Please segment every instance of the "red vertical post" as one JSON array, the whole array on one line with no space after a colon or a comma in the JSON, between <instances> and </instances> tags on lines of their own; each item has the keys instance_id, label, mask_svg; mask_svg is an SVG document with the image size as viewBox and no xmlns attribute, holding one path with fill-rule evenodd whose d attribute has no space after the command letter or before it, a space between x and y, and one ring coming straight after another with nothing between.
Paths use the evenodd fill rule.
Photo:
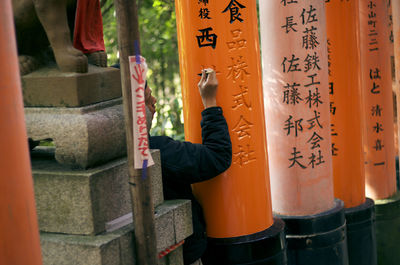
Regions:
<instances>
[{"instance_id":1,"label":"red vertical post","mask_svg":"<svg viewBox=\"0 0 400 265\"><path fill-rule=\"evenodd\" d=\"M399 245L400 243L400 213L398 210L400 207L400 195L398 190L396 194L396 182L393 176L393 166L389 163L394 161L389 161L385 168L387 171L380 176L376 176L371 182L367 183L367 192L376 197L375 203L376 221L376 230L377 252L378 264L397 264L400 259ZM395 81L394 86L397 96L397 128L399 123L398 115L400 110L399 105L400 100L399 96L400 72L400 1L396 1L390 0L392 7L393 37L394 41ZM388 128L385 133L391 134L391 126L387 124ZM387 102L385 105L387 112L391 105ZM391 147L389 142L389 149L384 150L387 154ZM388 119L387 123L393 122ZM388 0L384 1L388 5ZM386 101L389 102L389 97ZM390 49L389 54L392 52Z\"/></svg>"},{"instance_id":2,"label":"red vertical post","mask_svg":"<svg viewBox=\"0 0 400 265\"><path fill-rule=\"evenodd\" d=\"M42 264L37 217L35 207L33 184L28 147L28 143L25 125L22 94L20 80L12 10L11 0L1 0L0 5L0 118L0 209L0 264L25 265L25 264L36 265Z\"/></svg>"},{"instance_id":3,"label":"red vertical post","mask_svg":"<svg viewBox=\"0 0 400 265\"><path fill-rule=\"evenodd\" d=\"M265 110L273 212L285 221L287 234L289 264L347 264L347 255L345 229L343 202L334 199L333 186L330 126L330 113L328 79L328 58L327 51L325 1L315 0L291 1L268 1L260 1L260 16ZM322 234L330 241L322 239ZM323 240L313 240L319 238Z\"/></svg>"},{"instance_id":4,"label":"red vertical post","mask_svg":"<svg viewBox=\"0 0 400 265\"><path fill-rule=\"evenodd\" d=\"M390 31L387 25L389 25L387 3L384 1L372 1L373 5L368 5L368 3L360 3L361 75L363 95L363 105L364 109L363 113L365 120L365 137L364 142L365 162L366 192L367 196L375 200L388 198L396 193L395 158L394 142L392 80L391 71L391 45L389 37ZM372 12L373 18L370 17Z\"/></svg>"},{"instance_id":5,"label":"red vertical post","mask_svg":"<svg viewBox=\"0 0 400 265\"><path fill-rule=\"evenodd\" d=\"M329 80L331 100L331 126L332 144L334 187L335 196L343 200L346 208L358 206L365 202L365 186L364 163L362 144L361 93L359 27L359 9L358 0L350 1L331 1L326 4L327 20L327 28L329 64Z\"/></svg>"},{"instance_id":6,"label":"red vertical post","mask_svg":"<svg viewBox=\"0 0 400 265\"><path fill-rule=\"evenodd\" d=\"M185 120L185 136L187 140L197 143L201 142L200 114L203 109L197 86L200 70L211 67L215 70L219 82L217 102L222 108L229 127L232 144L232 165L226 172L208 181L193 185L195 195L202 204L207 225L207 235L209 239L209 247L214 264L256 264L268 264L271 260L283 262L283 246L282 242L283 228L281 220L274 220L272 215L264 120L258 33L256 0L199 0L194 1L176 0L176 6L181 76L182 80L184 116ZM273 242L277 243L277 248L272 247Z\"/></svg>"},{"instance_id":7,"label":"red vertical post","mask_svg":"<svg viewBox=\"0 0 400 265\"><path fill-rule=\"evenodd\" d=\"M374 201L365 198L365 183L363 137L364 116L363 111L361 74L360 17L360 5L367 5L373 1L352 0L350 1L330 1L326 3L329 64L329 71L331 115L331 127L334 183L335 196L344 201L347 232L347 240L349 261L350 265L367 264L376 265L376 246L374 222Z\"/></svg>"}]
</instances>

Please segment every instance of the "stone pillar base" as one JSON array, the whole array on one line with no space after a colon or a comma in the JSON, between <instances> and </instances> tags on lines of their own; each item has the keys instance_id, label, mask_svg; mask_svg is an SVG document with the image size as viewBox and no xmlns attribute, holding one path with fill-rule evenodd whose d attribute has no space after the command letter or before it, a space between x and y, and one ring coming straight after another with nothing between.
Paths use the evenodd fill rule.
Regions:
<instances>
[{"instance_id":1,"label":"stone pillar base","mask_svg":"<svg viewBox=\"0 0 400 265\"><path fill-rule=\"evenodd\" d=\"M335 205L332 209L325 212L314 215L304 216L293 216L275 215L285 221L286 227L288 265L294 265L304 264L311 265L348 265L348 258L346 234L346 225L344 213L344 205L341 200L335 199Z\"/></svg>"},{"instance_id":2,"label":"stone pillar base","mask_svg":"<svg viewBox=\"0 0 400 265\"><path fill-rule=\"evenodd\" d=\"M349 265L377 265L376 237L374 201L372 199L366 198L366 202L359 206L345 209L345 213L347 228L347 239L348 247Z\"/></svg>"},{"instance_id":3,"label":"stone pillar base","mask_svg":"<svg viewBox=\"0 0 400 265\"><path fill-rule=\"evenodd\" d=\"M57 107L49 108L25 107L25 115L28 137L34 141L48 139L52 139L55 145L55 157L58 162L76 168L86 168L95 166L126 155L126 142L123 111L121 99L116 99L84 107L74 108L67 108Z\"/></svg>"},{"instance_id":4,"label":"stone pillar base","mask_svg":"<svg viewBox=\"0 0 400 265\"><path fill-rule=\"evenodd\" d=\"M377 255L378 257L378 265L395 265L399 264L400 258L400 198L400 193L397 193L396 195L390 198L382 200L375 200L376 224Z\"/></svg>"},{"instance_id":5,"label":"stone pillar base","mask_svg":"<svg viewBox=\"0 0 400 265\"><path fill-rule=\"evenodd\" d=\"M283 221L277 218L275 218L272 226L264 231L250 235L231 238L209 238L207 250L202 260L205 265L233 264L238 265L244 264L255 265L287 265L284 230L285 226Z\"/></svg>"},{"instance_id":6,"label":"stone pillar base","mask_svg":"<svg viewBox=\"0 0 400 265\"><path fill-rule=\"evenodd\" d=\"M22 85L25 107L80 107L90 105L96 103L118 98L122 96L120 73L119 69L113 68L106 68L89 65L88 73L70 73L62 72L55 66L50 66L41 68L29 74L22 76Z\"/></svg>"}]
</instances>

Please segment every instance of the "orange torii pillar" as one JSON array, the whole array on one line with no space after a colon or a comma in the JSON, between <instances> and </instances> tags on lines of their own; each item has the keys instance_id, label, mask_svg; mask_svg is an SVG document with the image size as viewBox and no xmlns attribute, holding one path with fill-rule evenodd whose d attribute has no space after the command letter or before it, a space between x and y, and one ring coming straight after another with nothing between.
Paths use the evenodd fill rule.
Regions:
<instances>
[{"instance_id":1,"label":"orange torii pillar","mask_svg":"<svg viewBox=\"0 0 400 265\"><path fill-rule=\"evenodd\" d=\"M397 103L397 92L400 88L399 82L396 82L396 72L394 43L394 39L393 4L393 0L386 0L388 3L387 8L388 6L388 16L389 16L388 20L390 47L390 59L391 65L392 85L393 99L394 121L394 130L395 152L396 160L395 164L396 170L396 178L397 190L400 190L399 175L399 149L398 126Z\"/></svg>"},{"instance_id":2,"label":"orange torii pillar","mask_svg":"<svg viewBox=\"0 0 400 265\"><path fill-rule=\"evenodd\" d=\"M361 71L364 106L366 137L364 142L365 160L366 192L367 196L375 200L385 199L393 196L396 192L395 159L394 140L392 82L390 61L391 47L389 36L390 30L388 27L387 2L374 0L371 6L367 3L360 5L361 66Z\"/></svg>"},{"instance_id":3,"label":"orange torii pillar","mask_svg":"<svg viewBox=\"0 0 400 265\"><path fill-rule=\"evenodd\" d=\"M365 198L365 178L364 169L363 136L364 116L362 110L362 105L360 51L360 31L359 0L349 1L330 1L326 2L328 49L329 79L329 85L331 113L331 126L334 186L335 197L344 201L347 227L347 233L349 260L349 265L376 264L376 245L374 223L374 204L373 200ZM361 1L362 4L367 4L371 1Z\"/></svg>"},{"instance_id":4,"label":"orange torii pillar","mask_svg":"<svg viewBox=\"0 0 400 265\"><path fill-rule=\"evenodd\" d=\"M279 217L285 221L286 229L288 264L305 264L309 265L332 264L347 264L347 249L345 231L346 227L342 201L334 199L333 186L330 123L330 111L328 87L328 63L326 37L326 21L324 0L304 0L302 1L260 1L260 17L263 69L264 97L273 211Z\"/></svg>"},{"instance_id":5,"label":"orange torii pillar","mask_svg":"<svg viewBox=\"0 0 400 265\"><path fill-rule=\"evenodd\" d=\"M388 9L387 13L388 19L388 25L389 37L388 35L390 46L389 50L390 58L391 71L392 83L393 107L394 122L394 139L396 162L395 161L396 176L398 180L399 172L398 174L399 169L398 167L399 165L398 154L399 151L397 147L399 146L397 130L398 126L397 127L397 122L396 99L396 92L398 89L398 85L396 81L396 74L394 48L394 41L393 18L393 11L392 4L393 0L386 0ZM396 179L397 185L397 189L399 189L399 183Z\"/></svg>"},{"instance_id":6,"label":"orange torii pillar","mask_svg":"<svg viewBox=\"0 0 400 265\"><path fill-rule=\"evenodd\" d=\"M1 0L0 5L0 118L0 231L0 264L25 265L42 265L37 218L35 207L33 185L24 116L22 93L20 81L12 8L10 0Z\"/></svg>"},{"instance_id":7,"label":"orange torii pillar","mask_svg":"<svg viewBox=\"0 0 400 265\"><path fill-rule=\"evenodd\" d=\"M259 40L258 35L256 1L252 0L209 0L198 1L176 0L176 7L183 100L186 140L201 144L200 114L203 109L197 86L201 70L208 67L215 69L219 82L217 104L222 107L230 130L233 152L232 166L224 173L214 179L193 185L195 195L202 205L207 225L208 247L207 257L211 257L210 264L253 264L253 262L264 262L256 264L284 264L285 260L283 226L282 220L272 218L269 177L267 159L267 147L264 122Z\"/></svg>"},{"instance_id":8,"label":"orange torii pillar","mask_svg":"<svg viewBox=\"0 0 400 265\"><path fill-rule=\"evenodd\" d=\"M399 244L400 246L400 192L395 193L397 187L392 175L386 175L382 180L377 187L376 194L378 196L375 207L376 213L377 242L378 260L378 265L394 264L398 264L400 257ZM397 97L397 128L399 123L399 114L400 110L399 106L400 100L399 94L400 82L400 1L392 1L392 15L393 23L394 45L395 69L395 86ZM392 172L388 171L388 174L393 174ZM388 170L393 170L391 166ZM388 104L387 108L392 106ZM387 147L386 143L384 147L385 149ZM388 125L389 130L392 128ZM385 183L387 186L383 186Z\"/></svg>"},{"instance_id":9,"label":"orange torii pillar","mask_svg":"<svg viewBox=\"0 0 400 265\"><path fill-rule=\"evenodd\" d=\"M365 126L364 125L365 134L364 143L365 161L366 195L375 200L376 224L376 236L378 264L391 264L390 260L397 260L400 256L394 259L395 255L394 247L398 247L399 240L392 237L395 229L390 223L384 209L388 207L386 200L396 194L397 190L396 183L395 158L393 101L391 56L393 52L393 47L390 36L391 30L389 16L388 2L375 0L367 3L360 0L360 14L361 72Z\"/></svg>"}]
</instances>

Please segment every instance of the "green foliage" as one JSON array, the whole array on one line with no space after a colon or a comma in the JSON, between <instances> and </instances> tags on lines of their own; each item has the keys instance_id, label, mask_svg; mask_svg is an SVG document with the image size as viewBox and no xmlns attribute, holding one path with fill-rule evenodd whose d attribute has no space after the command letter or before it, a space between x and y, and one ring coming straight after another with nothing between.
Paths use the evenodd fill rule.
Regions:
<instances>
[{"instance_id":1,"label":"green foliage","mask_svg":"<svg viewBox=\"0 0 400 265\"><path fill-rule=\"evenodd\" d=\"M115 12L114 5L114 0L102 0L101 3L103 18L103 31L105 44L107 53L108 61L108 65L112 65L118 62L118 50L117 29L117 25Z\"/></svg>"},{"instance_id":2,"label":"green foliage","mask_svg":"<svg viewBox=\"0 0 400 265\"><path fill-rule=\"evenodd\" d=\"M146 59L149 67L148 78L148 83L153 91L153 95L157 98L157 113L153 122L152 135L168 135L180 140L184 139L184 134L182 118L182 108L181 91L179 73L179 66L176 27L175 9L173 1L153 0L138 0L138 8L141 44L141 50L142 54ZM103 24L105 42L108 55L108 63L111 65L118 61L117 34L115 11L113 4L113 0L102 0Z\"/></svg>"}]
</instances>

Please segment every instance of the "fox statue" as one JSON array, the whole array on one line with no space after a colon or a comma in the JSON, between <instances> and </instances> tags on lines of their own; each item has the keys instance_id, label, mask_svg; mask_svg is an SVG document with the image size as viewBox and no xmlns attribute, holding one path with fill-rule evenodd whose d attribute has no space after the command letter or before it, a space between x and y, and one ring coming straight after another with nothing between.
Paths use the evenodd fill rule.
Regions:
<instances>
[{"instance_id":1,"label":"fox statue","mask_svg":"<svg viewBox=\"0 0 400 265\"><path fill-rule=\"evenodd\" d=\"M58 68L63 72L69 72L84 73L88 71L88 62L100 66L105 67L107 58L104 47L104 43L102 33L102 21L99 0L12 0L19 57L20 69L21 75L29 73L37 69L46 57L42 55L51 47ZM85 50L85 43L95 43L96 45L91 49ZM97 40L91 40L92 36L96 36ZM80 8L82 12L78 12ZM77 27L80 31L76 31ZM84 37L85 33L88 37Z\"/></svg>"}]
</instances>

